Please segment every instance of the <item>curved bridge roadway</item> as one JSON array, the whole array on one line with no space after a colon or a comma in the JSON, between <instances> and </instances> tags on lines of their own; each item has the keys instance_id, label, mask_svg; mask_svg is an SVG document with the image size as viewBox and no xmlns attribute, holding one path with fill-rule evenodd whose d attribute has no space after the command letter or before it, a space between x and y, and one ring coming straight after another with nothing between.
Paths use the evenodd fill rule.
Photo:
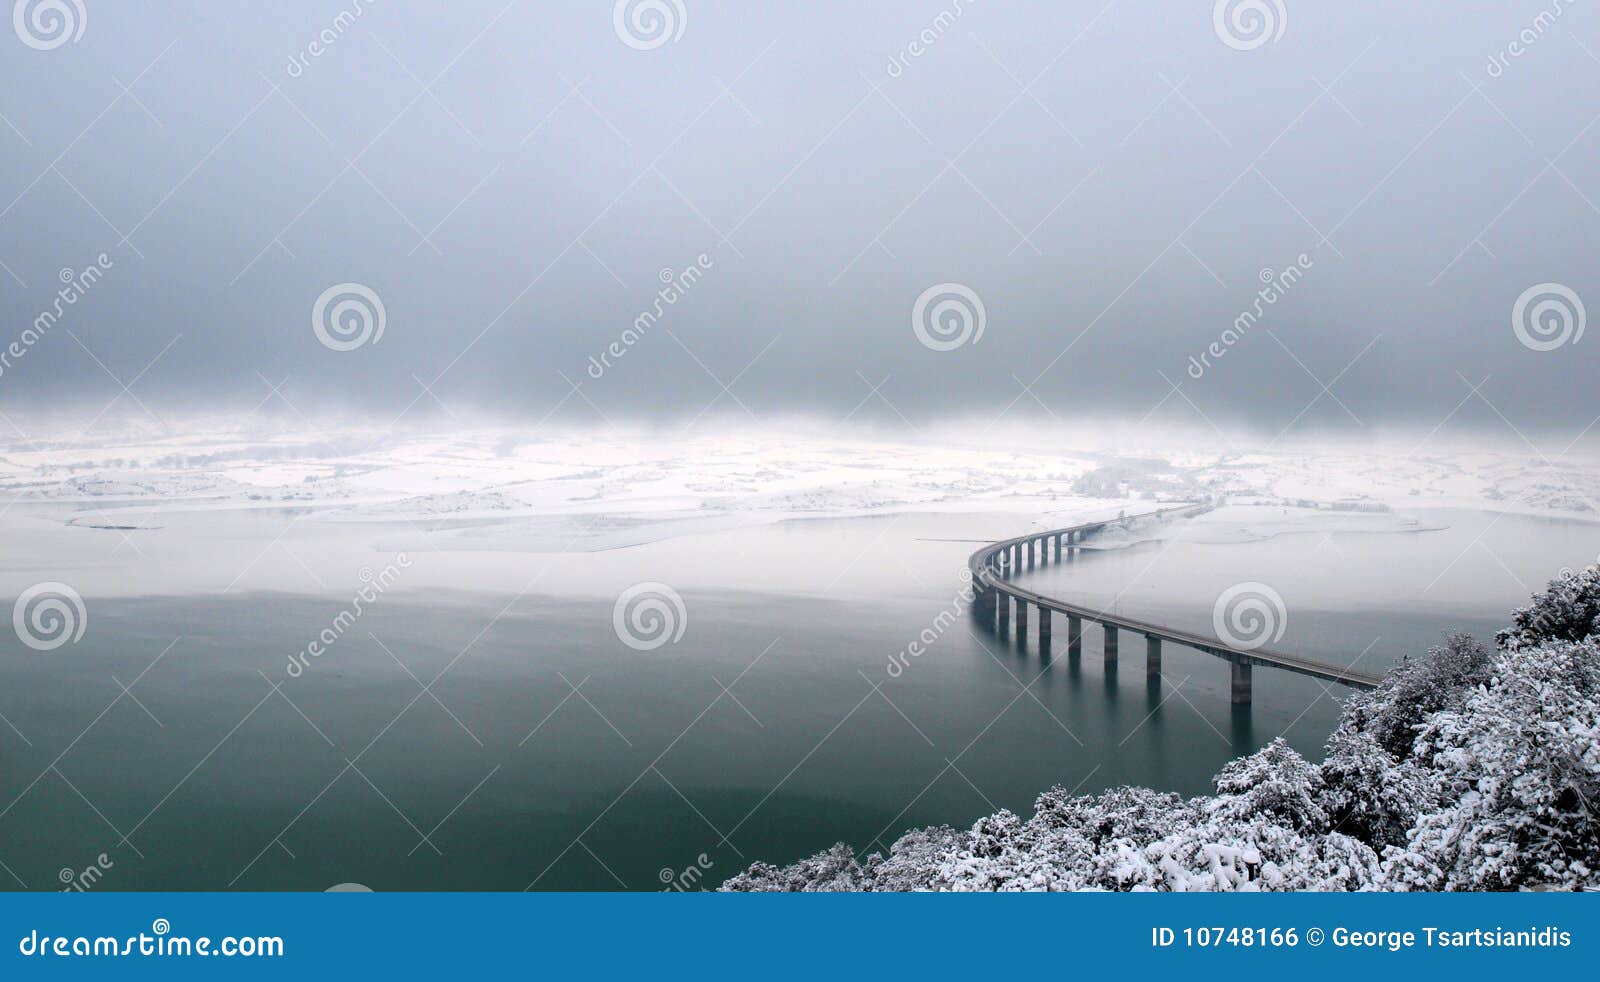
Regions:
<instances>
[{"instance_id":1,"label":"curved bridge roadway","mask_svg":"<svg viewBox=\"0 0 1600 982\"><path fill-rule=\"evenodd\" d=\"M989 545L975 552L968 561L975 589L973 612L980 620L1007 632L1014 609L1018 635L1026 637L1029 607L1038 609L1040 650L1048 651L1051 640L1051 613L1061 613L1068 617L1068 652L1073 658L1081 654L1082 621L1098 623L1104 631L1104 660L1109 666L1117 662L1119 631L1128 631L1146 636L1147 676L1159 679L1162 641L1186 646L1222 658L1232 664L1232 703L1247 706L1251 700L1253 665L1282 669L1357 688L1374 688L1383 676L1263 648L1236 647L1215 638L1049 597L1020 587L1008 578L1017 573L1062 561L1085 537L1125 520L1112 520L1029 534ZM1128 519L1141 520L1161 516L1189 517L1210 510L1208 505L1194 505L1163 509Z\"/></svg>"}]
</instances>

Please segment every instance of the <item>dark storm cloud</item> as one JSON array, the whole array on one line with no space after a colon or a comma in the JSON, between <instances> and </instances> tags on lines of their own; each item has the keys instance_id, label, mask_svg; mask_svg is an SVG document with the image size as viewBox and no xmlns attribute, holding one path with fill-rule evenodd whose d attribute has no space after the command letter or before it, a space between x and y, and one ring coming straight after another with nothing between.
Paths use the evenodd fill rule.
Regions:
<instances>
[{"instance_id":1,"label":"dark storm cloud","mask_svg":"<svg viewBox=\"0 0 1600 982\"><path fill-rule=\"evenodd\" d=\"M65 0L81 37L35 36L30 22L0 38L0 299L5 314L0 405L17 409L138 399L154 406L255 406L278 384L295 406L345 405L385 418L446 407L576 419L804 410L835 418L889 415L873 386L904 415L1106 412L1266 428L1436 423L1466 398L1458 417L1502 425L1483 400L1527 431L1587 424L1600 337L1562 338L1572 295L1599 317L1600 10L1569 3L1227 3L1110 2L630 3L456 2L122 4ZM981 340L967 294L928 298L920 338L912 314L925 290L958 283L982 302ZM1525 302L1522 337L1511 320L1523 292L1547 282L1568 290Z\"/></svg>"}]
</instances>

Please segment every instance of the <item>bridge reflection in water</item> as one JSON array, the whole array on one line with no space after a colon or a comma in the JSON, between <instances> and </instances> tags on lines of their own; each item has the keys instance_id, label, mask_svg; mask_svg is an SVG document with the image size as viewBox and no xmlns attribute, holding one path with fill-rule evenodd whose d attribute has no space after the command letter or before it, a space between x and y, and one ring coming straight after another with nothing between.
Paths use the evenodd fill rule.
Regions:
<instances>
[{"instance_id":1,"label":"bridge reflection in water","mask_svg":"<svg viewBox=\"0 0 1600 982\"><path fill-rule=\"evenodd\" d=\"M1046 665L1053 655L1054 614L1065 615L1069 676L1080 676L1084 621L1099 625L1103 633L1101 646L1107 697L1116 700L1116 674L1123 633L1144 636L1146 684L1153 703L1160 699L1162 644L1177 644L1220 658L1231 665L1231 701L1235 708L1235 740L1247 742L1254 666L1280 669L1355 688L1375 688L1382 676L1266 648L1231 645L1217 638L1156 624L1095 607L1049 597L1022 587L1011 579L1020 573L1073 560L1086 537L1121 523L1160 517L1189 517L1210 510L1208 505L1193 505L1166 509L1128 519L1090 523L1026 535L998 542L978 550L968 560L974 588L973 617L1003 636L1011 636L1013 620L1018 643L1025 647L1032 617L1036 616L1038 649Z\"/></svg>"}]
</instances>

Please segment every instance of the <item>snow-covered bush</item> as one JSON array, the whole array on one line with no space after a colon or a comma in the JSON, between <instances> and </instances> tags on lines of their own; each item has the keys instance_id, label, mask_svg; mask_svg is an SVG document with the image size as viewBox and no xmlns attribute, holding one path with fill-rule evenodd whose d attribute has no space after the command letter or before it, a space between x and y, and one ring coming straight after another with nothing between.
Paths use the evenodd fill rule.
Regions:
<instances>
[{"instance_id":1,"label":"snow-covered bush","mask_svg":"<svg viewBox=\"0 0 1600 982\"><path fill-rule=\"evenodd\" d=\"M721 889L733 891L801 892L852 892L868 889L870 884L850 848L841 842L828 850L782 868L759 862L724 883Z\"/></svg>"},{"instance_id":2,"label":"snow-covered bush","mask_svg":"<svg viewBox=\"0 0 1600 982\"><path fill-rule=\"evenodd\" d=\"M1419 813L1432 807L1434 791L1422 768L1413 760L1397 761L1369 732L1339 728L1330 739L1320 772L1324 783L1321 801L1333 829L1378 848L1401 844Z\"/></svg>"},{"instance_id":3,"label":"snow-covered bush","mask_svg":"<svg viewBox=\"0 0 1600 982\"><path fill-rule=\"evenodd\" d=\"M1549 640L1581 641L1600 632L1600 566L1591 566L1575 573L1565 573L1559 578L1550 582L1544 594L1534 596L1532 605L1514 610L1512 626L1497 633L1496 642L1502 648L1513 649Z\"/></svg>"},{"instance_id":4,"label":"snow-covered bush","mask_svg":"<svg viewBox=\"0 0 1600 982\"><path fill-rule=\"evenodd\" d=\"M1389 673L1377 689L1352 696L1346 704L1338 729L1340 733L1360 732L1368 734L1396 760L1408 759L1412 751L1416 728L1430 715L1441 710L1458 708L1472 691L1488 679L1492 653L1469 636L1457 633L1418 659L1407 658Z\"/></svg>"},{"instance_id":5,"label":"snow-covered bush","mask_svg":"<svg viewBox=\"0 0 1600 982\"><path fill-rule=\"evenodd\" d=\"M1230 761L1213 781L1219 794L1205 801L1201 812L1212 817L1242 821L1265 817L1288 829L1309 833L1325 831L1329 821L1320 800L1324 782L1319 771L1279 737L1255 754Z\"/></svg>"},{"instance_id":6,"label":"snow-covered bush","mask_svg":"<svg viewBox=\"0 0 1600 982\"><path fill-rule=\"evenodd\" d=\"M1377 689L1350 697L1319 766L1305 760L1281 739L1227 764L1215 778L1216 794L1189 799L1145 788L1122 787L1094 796L1052 789L1040 795L1028 820L1004 810L978 820L968 832L944 827L914 830L862 864L844 844L783 869L759 862L723 886L731 890L1466 890L1600 887L1600 567L1557 580L1496 637L1501 648L1492 652L1462 634L1395 668Z\"/></svg>"},{"instance_id":7,"label":"snow-covered bush","mask_svg":"<svg viewBox=\"0 0 1600 982\"><path fill-rule=\"evenodd\" d=\"M1600 866L1600 738L1600 640L1580 642L1550 641L1505 651L1495 661L1495 677L1458 712L1441 713L1419 734L1418 744L1436 764L1432 773L1442 804L1438 809L1421 815L1390 863L1397 878L1410 885L1431 889L1509 889L1538 884L1573 884L1594 881Z\"/></svg>"}]
</instances>

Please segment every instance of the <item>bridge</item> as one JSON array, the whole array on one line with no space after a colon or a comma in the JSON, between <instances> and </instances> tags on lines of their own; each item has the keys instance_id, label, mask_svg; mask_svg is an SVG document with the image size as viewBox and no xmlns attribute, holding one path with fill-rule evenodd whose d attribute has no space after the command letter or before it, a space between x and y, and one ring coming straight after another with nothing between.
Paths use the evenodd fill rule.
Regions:
<instances>
[{"instance_id":1,"label":"bridge","mask_svg":"<svg viewBox=\"0 0 1600 982\"><path fill-rule=\"evenodd\" d=\"M1231 664L1233 705L1247 706L1251 703L1253 667L1258 665L1281 669L1356 688L1371 689L1381 682L1382 676L1269 649L1230 644L1213 637L1153 623L1106 610L1049 597L1017 585L1011 578L1019 573L1066 560L1085 538L1115 525L1161 517L1190 517L1211 509L1209 505L1185 505L1122 519L1097 522L1024 535L985 546L968 559L974 589L973 614L981 622L1008 633L1014 616L1018 638L1027 638L1030 607L1038 611L1038 640L1041 651L1049 652L1052 636L1052 614L1059 613L1067 617L1069 658L1081 656L1083 621L1099 624L1103 631L1103 657L1108 668L1113 669L1118 659L1120 632L1143 635L1146 642L1146 668L1149 679L1160 679L1162 642L1185 646L1221 658Z\"/></svg>"}]
</instances>

